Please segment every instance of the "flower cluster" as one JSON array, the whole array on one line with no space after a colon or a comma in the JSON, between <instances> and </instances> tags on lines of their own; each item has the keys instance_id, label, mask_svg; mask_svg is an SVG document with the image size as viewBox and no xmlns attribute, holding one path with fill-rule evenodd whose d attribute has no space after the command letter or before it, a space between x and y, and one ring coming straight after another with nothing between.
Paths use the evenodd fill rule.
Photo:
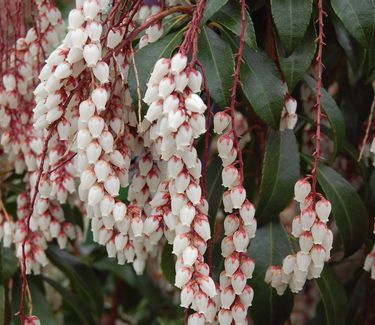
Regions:
<instances>
[{"instance_id":1,"label":"flower cluster","mask_svg":"<svg viewBox=\"0 0 375 325\"><path fill-rule=\"evenodd\" d=\"M189 324L212 322L215 318L217 310L216 287L214 282L210 276L209 266L204 262L204 255L210 235L210 230L207 216L208 210L207 202L204 198L200 184L201 172L201 163L197 156L197 152L194 146L194 140L205 132L205 119L204 114L206 107L199 94L202 82L202 76L197 70L187 65L187 56L179 52L170 59L162 59L158 60L151 75L145 95L144 100L149 106L142 125L145 131L144 136L145 146L149 147L154 160L163 160L164 179L160 184L150 204L152 208L151 216L156 223L164 222L164 233L170 243L173 243L173 254L177 256L175 285L181 289L181 306L186 308L190 307L197 312L189 316Z\"/></svg>"},{"instance_id":2,"label":"flower cluster","mask_svg":"<svg viewBox=\"0 0 375 325\"><path fill-rule=\"evenodd\" d=\"M156 42L162 35L164 30L163 25L161 22L159 22L147 28L144 35L140 38L139 45L139 49L140 49L148 45L148 44ZM147 5L142 5L138 13L137 20L139 23L143 23L147 21L150 17L160 12L161 8L160 6L156 5L149 6Z\"/></svg>"},{"instance_id":3,"label":"flower cluster","mask_svg":"<svg viewBox=\"0 0 375 325\"><path fill-rule=\"evenodd\" d=\"M265 281L270 284L276 289L278 294L282 295L289 285L292 292L298 292L302 290L307 279L319 278L324 266L324 262L330 260L330 251L332 247L333 239L332 231L328 229L327 224L331 210L331 203L319 193L315 194L311 192L311 185L307 179L301 179L295 185L295 200L299 203L301 212L300 215L295 216L292 223L292 235L299 239L299 243L300 251L293 255L289 255L284 258L282 266L270 266L266 273ZM320 198L316 202L316 197Z\"/></svg>"},{"instance_id":4,"label":"flower cluster","mask_svg":"<svg viewBox=\"0 0 375 325\"><path fill-rule=\"evenodd\" d=\"M232 124L231 116L224 111L215 114L214 119L214 131L220 135L217 144L218 152L223 162L222 179L223 185L226 189L223 195L224 212L228 213L224 220L224 232L225 236L221 244L222 255L225 259L224 264L224 270L220 275L220 292L221 307L218 317L221 324L231 324L233 320L237 324L242 324L246 322L247 310L251 304L254 296L253 289L247 283L247 279L251 278L255 266L254 262L246 253L250 240L254 238L257 226L255 216L255 209L252 203L246 199L246 191L242 184L243 178L240 170L236 167L237 161L238 148L234 140L235 133L231 130L237 126Z\"/></svg>"}]
</instances>

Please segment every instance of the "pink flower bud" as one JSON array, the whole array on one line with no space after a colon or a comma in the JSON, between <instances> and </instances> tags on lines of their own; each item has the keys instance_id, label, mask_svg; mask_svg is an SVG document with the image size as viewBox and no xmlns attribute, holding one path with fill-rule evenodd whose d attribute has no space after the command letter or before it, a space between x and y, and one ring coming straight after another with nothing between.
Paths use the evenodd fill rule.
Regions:
<instances>
[{"instance_id":1,"label":"pink flower bud","mask_svg":"<svg viewBox=\"0 0 375 325\"><path fill-rule=\"evenodd\" d=\"M252 288L248 285L247 284L240 295L240 300L243 305L247 308L252 305L252 303L254 296L254 292Z\"/></svg>"},{"instance_id":2,"label":"pink flower bud","mask_svg":"<svg viewBox=\"0 0 375 325\"><path fill-rule=\"evenodd\" d=\"M224 234L227 236L233 235L238 229L240 224L240 221L236 214L229 214L224 220Z\"/></svg>"},{"instance_id":3,"label":"pink flower bud","mask_svg":"<svg viewBox=\"0 0 375 325\"><path fill-rule=\"evenodd\" d=\"M93 103L94 103L98 111L104 111L108 98L108 94L107 92L104 88L100 87L95 89L94 89L91 95Z\"/></svg>"},{"instance_id":4,"label":"pink flower bud","mask_svg":"<svg viewBox=\"0 0 375 325\"><path fill-rule=\"evenodd\" d=\"M210 231L210 226L207 217L201 214L196 216L193 227L194 227L194 231L205 241L209 240L211 238Z\"/></svg>"},{"instance_id":5,"label":"pink flower bud","mask_svg":"<svg viewBox=\"0 0 375 325\"><path fill-rule=\"evenodd\" d=\"M99 138L104 128L105 123L103 118L97 115L95 115L91 117L88 122L88 127L91 134L93 138Z\"/></svg>"},{"instance_id":6,"label":"pink flower bud","mask_svg":"<svg viewBox=\"0 0 375 325\"><path fill-rule=\"evenodd\" d=\"M219 155L221 158L225 158L229 156L230 152L233 147L233 141L231 137L227 134L224 135L220 137L219 138L217 144Z\"/></svg>"},{"instance_id":7,"label":"pink flower bud","mask_svg":"<svg viewBox=\"0 0 375 325\"><path fill-rule=\"evenodd\" d=\"M236 295L240 295L243 291L246 285L246 280L247 280L245 276L241 271L240 269L236 271L231 278L231 283L233 288Z\"/></svg>"},{"instance_id":8,"label":"pink flower bud","mask_svg":"<svg viewBox=\"0 0 375 325\"><path fill-rule=\"evenodd\" d=\"M155 85L148 85L146 92L144 96L143 100L146 104L150 105L150 104L158 99L159 85L157 84L153 84Z\"/></svg>"},{"instance_id":9,"label":"pink flower bud","mask_svg":"<svg viewBox=\"0 0 375 325\"><path fill-rule=\"evenodd\" d=\"M194 146L191 146L185 150L182 154L182 158L187 168L193 168L196 166L197 162L197 152Z\"/></svg>"},{"instance_id":10,"label":"pink flower bud","mask_svg":"<svg viewBox=\"0 0 375 325\"><path fill-rule=\"evenodd\" d=\"M233 253L232 255L225 258L224 264L224 268L228 276L232 276L237 270L239 266L239 258L237 253Z\"/></svg>"},{"instance_id":11,"label":"pink flower bud","mask_svg":"<svg viewBox=\"0 0 375 325\"><path fill-rule=\"evenodd\" d=\"M307 180L303 179L298 181L297 181L294 188L295 198L296 201L299 202L303 202L307 196L308 196L311 191L311 186L309 182Z\"/></svg>"},{"instance_id":12,"label":"pink flower bud","mask_svg":"<svg viewBox=\"0 0 375 325\"><path fill-rule=\"evenodd\" d=\"M324 223L320 222L317 222L312 226L311 231L314 242L314 244L322 244L324 240L324 238L326 234L327 227Z\"/></svg>"},{"instance_id":13,"label":"pink flower bud","mask_svg":"<svg viewBox=\"0 0 375 325\"><path fill-rule=\"evenodd\" d=\"M113 216L116 222L120 222L124 220L125 220L125 216L127 211L127 207L126 206L123 202L119 201L115 203L115 204L112 211Z\"/></svg>"},{"instance_id":14,"label":"pink flower bud","mask_svg":"<svg viewBox=\"0 0 375 325\"><path fill-rule=\"evenodd\" d=\"M83 122L88 122L90 118L94 115L95 111L95 106L91 99L87 99L89 100L82 101L79 106L79 108L80 120Z\"/></svg>"},{"instance_id":15,"label":"pink flower bud","mask_svg":"<svg viewBox=\"0 0 375 325\"><path fill-rule=\"evenodd\" d=\"M175 75L175 90L178 92L183 93L183 92L186 87L188 83L188 78L186 72L183 71L178 74Z\"/></svg>"},{"instance_id":16,"label":"pink flower bud","mask_svg":"<svg viewBox=\"0 0 375 325\"><path fill-rule=\"evenodd\" d=\"M229 309L232 305L236 297L235 292L232 286L233 285L230 285L222 289L220 294L221 306L222 308Z\"/></svg>"},{"instance_id":17,"label":"pink flower bud","mask_svg":"<svg viewBox=\"0 0 375 325\"><path fill-rule=\"evenodd\" d=\"M100 38L102 33L102 30L103 28L101 24L95 21L91 21L93 22L88 23L86 27L89 37L90 38L92 42L100 42Z\"/></svg>"},{"instance_id":18,"label":"pink flower bud","mask_svg":"<svg viewBox=\"0 0 375 325\"><path fill-rule=\"evenodd\" d=\"M86 20L91 21L95 19L98 14L100 9L99 6L98 2L95 0L87 0L83 2L83 14Z\"/></svg>"},{"instance_id":19,"label":"pink flower bud","mask_svg":"<svg viewBox=\"0 0 375 325\"><path fill-rule=\"evenodd\" d=\"M100 136L99 139L99 143L105 153L110 153L113 151L114 143L114 139L111 132L107 131L103 131Z\"/></svg>"},{"instance_id":20,"label":"pink flower bud","mask_svg":"<svg viewBox=\"0 0 375 325\"><path fill-rule=\"evenodd\" d=\"M54 76L58 79L64 79L68 77L72 74L72 68L70 64L66 62L61 62L63 63L58 64L54 72Z\"/></svg>"},{"instance_id":21,"label":"pink flower bud","mask_svg":"<svg viewBox=\"0 0 375 325\"><path fill-rule=\"evenodd\" d=\"M207 107L204 103L200 96L194 93L191 93L190 95L185 98L185 105L186 109L193 113L198 113L203 114L205 111Z\"/></svg>"},{"instance_id":22,"label":"pink flower bud","mask_svg":"<svg viewBox=\"0 0 375 325\"><path fill-rule=\"evenodd\" d=\"M188 85L190 89L191 89L193 93L197 93L200 92L202 84L202 76L200 72L192 68L188 74Z\"/></svg>"},{"instance_id":23,"label":"pink flower bud","mask_svg":"<svg viewBox=\"0 0 375 325\"><path fill-rule=\"evenodd\" d=\"M93 141L88 145L86 149L87 159L90 164L95 164L98 160L100 156L102 151L102 147L99 145L97 141Z\"/></svg>"},{"instance_id":24,"label":"pink flower bud","mask_svg":"<svg viewBox=\"0 0 375 325\"><path fill-rule=\"evenodd\" d=\"M145 32L148 37L148 41L152 43L155 42L162 36L163 32L163 25L159 23L156 24L151 26L147 28Z\"/></svg>"},{"instance_id":25,"label":"pink flower bud","mask_svg":"<svg viewBox=\"0 0 375 325\"><path fill-rule=\"evenodd\" d=\"M322 267L324 264L326 253L324 247L320 245L314 245L312 249L311 250L311 257L312 261L316 267Z\"/></svg>"},{"instance_id":26,"label":"pink flower bud","mask_svg":"<svg viewBox=\"0 0 375 325\"><path fill-rule=\"evenodd\" d=\"M179 106L179 100L176 94L171 94L164 100L162 109L163 113L169 113L169 112L178 110Z\"/></svg>"},{"instance_id":27,"label":"pink flower bud","mask_svg":"<svg viewBox=\"0 0 375 325\"><path fill-rule=\"evenodd\" d=\"M331 203L327 200L323 198L317 202L315 206L315 210L320 220L325 223L328 221L329 216L331 212Z\"/></svg>"},{"instance_id":28,"label":"pink flower bud","mask_svg":"<svg viewBox=\"0 0 375 325\"><path fill-rule=\"evenodd\" d=\"M169 59L161 58L155 64L150 80L151 83L159 83L163 78L165 76L169 73L170 65L170 61Z\"/></svg>"},{"instance_id":29,"label":"pink flower bud","mask_svg":"<svg viewBox=\"0 0 375 325\"><path fill-rule=\"evenodd\" d=\"M308 231L304 231L299 238L299 244L302 252L306 253L310 253L309 252L313 245L313 238L310 232Z\"/></svg>"},{"instance_id":30,"label":"pink flower bud","mask_svg":"<svg viewBox=\"0 0 375 325\"><path fill-rule=\"evenodd\" d=\"M232 314L231 310L227 309L221 308L218 314L218 319L220 324L223 325L231 325L233 320Z\"/></svg>"},{"instance_id":31,"label":"pink flower bud","mask_svg":"<svg viewBox=\"0 0 375 325\"><path fill-rule=\"evenodd\" d=\"M295 255L287 255L283 260L283 264L282 269L284 273L289 275L290 274L293 272L296 262L296 258Z\"/></svg>"},{"instance_id":32,"label":"pink flower bud","mask_svg":"<svg viewBox=\"0 0 375 325\"><path fill-rule=\"evenodd\" d=\"M303 231L302 228L301 217L297 215L297 216L294 217L292 223L292 232L291 232L293 236L297 238L301 235Z\"/></svg>"},{"instance_id":33,"label":"pink flower bud","mask_svg":"<svg viewBox=\"0 0 375 325\"><path fill-rule=\"evenodd\" d=\"M188 198L192 203L193 205L197 205L200 201L201 200L202 190L200 186L198 184L191 182L187 188L186 190L186 194Z\"/></svg>"},{"instance_id":34,"label":"pink flower bud","mask_svg":"<svg viewBox=\"0 0 375 325\"><path fill-rule=\"evenodd\" d=\"M190 227L191 223L193 220L196 214L196 210L193 205L189 202L188 204L184 205L180 211L180 218L182 225Z\"/></svg>"},{"instance_id":35,"label":"pink flower bud","mask_svg":"<svg viewBox=\"0 0 375 325\"><path fill-rule=\"evenodd\" d=\"M197 259L198 255L198 251L195 247L190 245L185 248L182 255L183 257L184 265L191 266L194 264Z\"/></svg>"},{"instance_id":36,"label":"pink flower bud","mask_svg":"<svg viewBox=\"0 0 375 325\"><path fill-rule=\"evenodd\" d=\"M69 13L68 20L69 28L72 29L77 29L82 26L83 22L84 24L85 19L81 10L76 9L72 9Z\"/></svg>"},{"instance_id":37,"label":"pink flower bud","mask_svg":"<svg viewBox=\"0 0 375 325\"><path fill-rule=\"evenodd\" d=\"M231 310L232 310L232 315L234 320L236 324L245 324L246 322L247 310L242 303L238 301L238 302L235 303Z\"/></svg>"},{"instance_id":38,"label":"pink flower bud","mask_svg":"<svg viewBox=\"0 0 375 325\"><path fill-rule=\"evenodd\" d=\"M207 274L206 276L200 277L198 280L199 285L201 289L207 296L211 298L215 296L216 296L217 293L215 284L211 277L210 278ZM206 265L207 267L209 266L207 265Z\"/></svg>"},{"instance_id":39,"label":"pink flower bud","mask_svg":"<svg viewBox=\"0 0 375 325\"><path fill-rule=\"evenodd\" d=\"M41 325L41 323L38 317L30 315L28 316L26 316L25 321L25 325Z\"/></svg>"},{"instance_id":40,"label":"pink flower bud","mask_svg":"<svg viewBox=\"0 0 375 325\"><path fill-rule=\"evenodd\" d=\"M285 101L285 108L289 115L295 114L296 112L297 106L297 102L294 98L290 97Z\"/></svg>"},{"instance_id":41,"label":"pink flower bud","mask_svg":"<svg viewBox=\"0 0 375 325\"><path fill-rule=\"evenodd\" d=\"M254 219L255 212L255 208L253 204L248 200L246 199L242 205L239 212L241 217L243 221L245 226L248 226L252 224Z\"/></svg>"},{"instance_id":42,"label":"pink flower bud","mask_svg":"<svg viewBox=\"0 0 375 325\"><path fill-rule=\"evenodd\" d=\"M148 109L146 115L143 117L151 123L156 120L162 117L163 113L163 102L161 101L156 101L152 102Z\"/></svg>"},{"instance_id":43,"label":"pink flower bud","mask_svg":"<svg viewBox=\"0 0 375 325\"><path fill-rule=\"evenodd\" d=\"M110 172L111 172L111 168L108 162L104 160L100 160L96 162L94 168L95 174L98 180L98 182L104 182L107 178Z\"/></svg>"},{"instance_id":44,"label":"pink flower bud","mask_svg":"<svg viewBox=\"0 0 375 325\"><path fill-rule=\"evenodd\" d=\"M95 76L99 81L102 84L106 83L110 80L108 80L109 76L109 67L107 63L103 61L99 61L93 69L93 72Z\"/></svg>"},{"instance_id":45,"label":"pink flower bud","mask_svg":"<svg viewBox=\"0 0 375 325\"><path fill-rule=\"evenodd\" d=\"M333 240L333 234L331 230L329 229L327 229L324 237L322 245L328 254L332 248ZM329 255L326 257L328 257L327 260L329 259Z\"/></svg>"},{"instance_id":46,"label":"pink flower bud","mask_svg":"<svg viewBox=\"0 0 375 325\"><path fill-rule=\"evenodd\" d=\"M118 177L114 175L111 175L105 180L104 185L105 190L113 197L117 196L119 195L120 185L120 181Z\"/></svg>"},{"instance_id":47,"label":"pink flower bud","mask_svg":"<svg viewBox=\"0 0 375 325\"><path fill-rule=\"evenodd\" d=\"M193 113L190 118L190 120L189 122L193 130L193 136L194 138L198 138L201 134L205 133L206 129L206 121L205 116L198 113Z\"/></svg>"},{"instance_id":48,"label":"pink flower bud","mask_svg":"<svg viewBox=\"0 0 375 325\"><path fill-rule=\"evenodd\" d=\"M113 49L118 45L119 45L123 38L123 29L121 28L113 28L109 30L107 40L107 47L111 49Z\"/></svg>"},{"instance_id":49,"label":"pink flower bud","mask_svg":"<svg viewBox=\"0 0 375 325\"><path fill-rule=\"evenodd\" d=\"M188 286L183 287L181 293L181 302L180 306L188 309L191 304L193 302L195 293L194 286L190 285L186 285Z\"/></svg>"},{"instance_id":50,"label":"pink flower bud","mask_svg":"<svg viewBox=\"0 0 375 325\"><path fill-rule=\"evenodd\" d=\"M96 205L103 199L104 195L104 191L102 187L98 185L95 185L91 187L88 193L88 204L92 206L94 206Z\"/></svg>"},{"instance_id":51,"label":"pink flower bud","mask_svg":"<svg viewBox=\"0 0 375 325\"><path fill-rule=\"evenodd\" d=\"M186 149L193 141L193 130L189 123L184 122L178 129L175 139L176 141L177 150L182 151Z\"/></svg>"},{"instance_id":52,"label":"pink flower bud","mask_svg":"<svg viewBox=\"0 0 375 325\"><path fill-rule=\"evenodd\" d=\"M171 197L171 209L173 214L178 215L180 214L180 211L185 204L187 203L187 199L185 195L181 194L176 194Z\"/></svg>"},{"instance_id":53,"label":"pink flower bud","mask_svg":"<svg viewBox=\"0 0 375 325\"><path fill-rule=\"evenodd\" d=\"M102 216L106 217L110 215L115 205L115 200L109 195L105 195L103 199L100 203L100 209Z\"/></svg>"},{"instance_id":54,"label":"pink flower bud","mask_svg":"<svg viewBox=\"0 0 375 325\"><path fill-rule=\"evenodd\" d=\"M161 98L165 99L166 98L174 91L175 87L175 82L174 78L170 77L167 76L162 79L159 84L159 89L158 94Z\"/></svg>"},{"instance_id":55,"label":"pink flower bud","mask_svg":"<svg viewBox=\"0 0 375 325\"><path fill-rule=\"evenodd\" d=\"M186 68L187 62L187 56L182 54L179 52L172 57L171 62L171 72L175 74L179 74L181 72Z\"/></svg>"},{"instance_id":56,"label":"pink flower bud","mask_svg":"<svg viewBox=\"0 0 375 325\"><path fill-rule=\"evenodd\" d=\"M196 312L190 315L189 316L187 321L187 325L204 325L206 320L204 315L205 314Z\"/></svg>"},{"instance_id":57,"label":"pink flower bud","mask_svg":"<svg viewBox=\"0 0 375 325\"><path fill-rule=\"evenodd\" d=\"M247 279L253 278L252 277L255 266L255 263L253 259L246 255L243 255L241 258L240 269Z\"/></svg>"},{"instance_id":58,"label":"pink flower bud","mask_svg":"<svg viewBox=\"0 0 375 325\"><path fill-rule=\"evenodd\" d=\"M176 271L175 285L177 288L181 288L187 284L191 278L192 274L192 273L189 267L183 267Z\"/></svg>"},{"instance_id":59,"label":"pink flower bud","mask_svg":"<svg viewBox=\"0 0 375 325\"><path fill-rule=\"evenodd\" d=\"M241 207L244 202L246 198L246 192L245 188L241 185L237 186L236 186L231 189L230 195L233 206L234 209L238 209L241 208Z\"/></svg>"},{"instance_id":60,"label":"pink flower bud","mask_svg":"<svg viewBox=\"0 0 375 325\"><path fill-rule=\"evenodd\" d=\"M316 219L316 215L314 210L310 207L302 211L301 215L301 219L302 229L305 231L309 231L314 223Z\"/></svg>"},{"instance_id":61,"label":"pink flower bud","mask_svg":"<svg viewBox=\"0 0 375 325\"><path fill-rule=\"evenodd\" d=\"M309 254L299 251L296 256L296 265L300 271L305 272L307 272L309 266L311 262L311 258Z\"/></svg>"},{"instance_id":62,"label":"pink flower bud","mask_svg":"<svg viewBox=\"0 0 375 325\"><path fill-rule=\"evenodd\" d=\"M185 234L180 234L176 236L173 243L173 248L172 253L175 255L180 255L184 250L190 243L190 241L187 235Z\"/></svg>"},{"instance_id":63,"label":"pink flower bud","mask_svg":"<svg viewBox=\"0 0 375 325\"><path fill-rule=\"evenodd\" d=\"M223 131L227 128L231 121L231 118L227 113L223 112L219 112L214 115L214 132L218 134L222 134Z\"/></svg>"},{"instance_id":64,"label":"pink flower bud","mask_svg":"<svg viewBox=\"0 0 375 325\"><path fill-rule=\"evenodd\" d=\"M229 191L225 191L223 194L223 199L224 211L230 213L233 211L233 204L231 198L231 192Z\"/></svg>"},{"instance_id":65,"label":"pink flower bud","mask_svg":"<svg viewBox=\"0 0 375 325\"><path fill-rule=\"evenodd\" d=\"M83 57L86 62L88 67L91 68L95 67L99 60L101 56L101 51L97 45L93 43L92 43L84 46L83 51Z\"/></svg>"},{"instance_id":66,"label":"pink flower bud","mask_svg":"<svg viewBox=\"0 0 375 325\"><path fill-rule=\"evenodd\" d=\"M82 58L83 60L83 49L80 47L74 47L70 49L66 60L67 60L68 63L73 64L79 62Z\"/></svg>"},{"instance_id":67,"label":"pink flower bud","mask_svg":"<svg viewBox=\"0 0 375 325\"><path fill-rule=\"evenodd\" d=\"M183 170L184 165L181 159L182 158L179 158L174 156L168 161L167 170L168 177L175 178L177 177L179 173Z\"/></svg>"},{"instance_id":68,"label":"pink flower bud","mask_svg":"<svg viewBox=\"0 0 375 325\"><path fill-rule=\"evenodd\" d=\"M238 180L239 175L238 170L234 165L230 165L223 168L222 173L222 178L223 184L222 184L224 187L231 188Z\"/></svg>"}]
</instances>

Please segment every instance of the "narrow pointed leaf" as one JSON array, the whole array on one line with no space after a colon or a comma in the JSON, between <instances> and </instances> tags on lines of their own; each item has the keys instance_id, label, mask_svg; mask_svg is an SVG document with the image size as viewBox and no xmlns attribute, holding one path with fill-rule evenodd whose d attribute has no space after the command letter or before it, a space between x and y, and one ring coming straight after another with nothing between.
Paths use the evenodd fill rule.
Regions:
<instances>
[{"instance_id":1,"label":"narrow pointed leaf","mask_svg":"<svg viewBox=\"0 0 375 325\"><path fill-rule=\"evenodd\" d=\"M271 0L271 7L273 19L275 23L278 34L287 52L290 53L303 38L309 24L312 11L312 0Z\"/></svg>"},{"instance_id":2,"label":"narrow pointed leaf","mask_svg":"<svg viewBox=\"0 0 375 325\"><path fill-rule=\"evenodd\" d=\"M347 254L353 253L359 248L360 248L368 232L368 216L367 211L361 198L354 187L339 174L335 170L325 165L319 164L318 181L324 192L327 198L332 203L332 213L335 220Z\"/></svg>"},{"instance_id":3,"label":"narrow pointed leaf","mask_svg":"<svg viewBox=\"0 0 375 325\"><path fill-rule=\"evenodd\" d=\"M255 261L255 268L253 278L249 281L254 291L254 298L250 313L255 325L265 325L282 324L289 316L291 312L293 304L293 295L288 291L282 296L277 295L276 290L264 281L265 273L267 269L270 265L281 265L283 258L292 252L291 244L285 231L278 218L257 230L256 236L252 241L248 253Z\"/></svg>"},{"instance_id":4,"label":"narrow pointed leaf","mask_svg":"<svg viewBox=\"0 0 375 325\"><path fill-rule=\"evenodd\" d=\"M207 0L207 2L202 20L202 24L204 24L208 20L218 11L229 1L227 0Z\"/></svg>"},{"instance_id":5,"label":"narrow pointed leaf","mask_svg":"<svg viewBox=\"0 0 375 325\"><path fill-rule=\"evenodd\" d=\"M348 31L362 46L366 47L370 46L374 31L375 27L375 2L372 0L332 0L331 3L332 7L336 14L340 19L345 27Z\"/></svg>"},{"instance_id":6,"label":"narrow pointed leaf","mask_svg":"<svg viewBox=\"0 0 375 325\"><path fill-rule=\"evenodd\" d=\"M338 325L345 324L345 317L347 310L347 299L345 291L338 279L328 265L325 266L322 273L320 278L315 280L319 289L324 308L326 321L326 325Z\"/></svg>"},{"instance_id":7,"label":"narrow pointed leaf","mask_svg":"<svg viewBox=\"0 0 375 325\"><path fill-rule=\"evenodd\" d=\"M278 51L279 56L279 60L280 66L288 86L289 91L292 92L295 87L299 81L303 79L305 74L309 68L313 59L316 49L316 44L315 40L316 34L314 28L310 27L306 33L304 40L299 43L294 50L288 57L284 57L280 54L281 50Z\"/></svg>"},{"instance_id":8,"label":"narrow pointed leaf","mask_svg":"<svg viewBox=\"0 0 375 325\"><path fill-rule=\"evenodd\" d=\"M230 47L221 37L208 27L203 27L199 39L199 52L198 57L205 69L210 93L215 102L223 108L230 105L230 89L233 82L232 77L234 73L234 59L232 51Z\"/></svg>"},{"instance_id":9,"label":"narrow pointed leaf","mask_svg":"<svg viewBox=\"0 0 375 325\"><path fill-rule=\"evenodd\" d=\"M283 210L293 197L293 193L294 185L299 176L299 155L298 148L295 136L292 130L280 131L271 130L266 141L266 146L264 159L261 185L260 190L260 197L256 211L256 217L259 224L263 224L273 219L278 218L279 213Z\"/></svg>"},{"instance_id":10,"label":"narrow pointed leaf","mask_svg":"<svg viewBox=\"0 0 375 325\"><path fill-rule=\"evenodd\" d=\"M255 53L248 48L246 48L244 55L244 61L241 67L241 74L242 88L245 95L249 101L257 115L268 125L275 129L278 129L280 121L284 100L284 92L283 85L276 67L272 61L265 53L259 52Z\"/></svg>"},{"instance_id":11,"label":"narrow pointed leaf","mask_svg":"<svg viewBox=\"0 0 375 325\"><path fill-rule=\"evenodd\" d=\"M241 7L239 3L235 2L229 2L214 15L211 19L217 23L223 26L235 34L235 35L240 36L241 32ZM245 37L245 41L253 50L257 50L256 37L255 32L252 20L248 12L246 10L245 20L246 18Z\"/></svg>"},{"instance_id":12,"label":"narrow pointed leaf","mask_svg":"<svg viewBox=\"0 0 375 325\"><path fill-rule=\"evenodd\" d=\"M342 147L345 136L345 122L342 114L334 99L331 96L323 87L321 90L322 97L321 98L321 102L324 112L328 118L333 133L334 141L334 150L333 157L335 157L337 152ZM306 83L311 90L316 96L316 80L310 76L306 74L304 79Z\"/></svg>"}]
</instances>

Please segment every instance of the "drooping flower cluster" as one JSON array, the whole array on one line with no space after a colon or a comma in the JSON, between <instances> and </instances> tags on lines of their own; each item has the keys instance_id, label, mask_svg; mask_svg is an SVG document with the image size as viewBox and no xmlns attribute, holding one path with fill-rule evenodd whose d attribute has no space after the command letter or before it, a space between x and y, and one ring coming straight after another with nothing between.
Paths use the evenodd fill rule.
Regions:
<instances>
[{"instance_id":1,"label":"drooping flower cluster","mask_svg":"<svg viewBox=\"0 0 375 325\"><path fill-rule=\"evenodd\" d=\"M255 209L253 205L246 197L246 191L242 184L243 180L240 170L236 167L237 163L238 148L234 140L235 133L231 129L236 125L232 125L231 116L223 111L215 114L214 119L214 131L220 135L217 143L218 151L223 163L222 178L223 185L226 189L223 195L224 212L228 213L224 220L224 232L225 236L221 244L222 256L225 258L224 263L224 270L220 275L220 291L221 308L218 317L221 324L231 324L233 320L237 324L243 324L246 322L247 310L252 302L254 294L253 289L247 284L247 280L251 278L255 266L254 262L246 253L250 240L255 237L257 225L255 216Z\"/></svg>"},{"instance_id":2,"label":"drooping flower cluster","mask_svg":"<svg viewBox=\"0 0 375 325\"><path fill-rule=\"evenodd\" d=\"M311 185L307 179L297 181L295 185L295 200L299 203L301 213L294 217L292 224L292 235L299 240L299 245L300 249L295 255L289 255L284 258L282 266L270 266L266 273L265 281L270 284L276 289L278 294L282 295L289 285L292 292L298 292L302 290L307 279L319 278L324 267L324 263L330 259L330 252L332 248L333 238L332 231L326 226L331 212L331 203L318 192L315 196L311 191ZM320 198L316 202L316 197Z\"/></svg>"},{"instance_id":3,"label":"drooping flower cluster","mask_svg":"<svg viewBox=\"0 0 375 325\"><path fill-rule=\"evenodd\" d=\"M149 106L143 122L145 146L149 146L154 160L161 160L165 163L160 168L165 170L165 180L161 182L150 204L152 208L151 216L164 223L164 233L170 243L173 243L173 254L177 256L175 285L181 289L181 305L186 308L190 307L197 312L189 315L189 324L212 322L215 318L217 310L216 287L210 276L209 266L204 262L204 254L207 248L207 242L210 238L210 230L207 216L208 210L207 201L204 199L200 183L201 173L201 163L197 156L197 152L194 146L194 140L205 132L205 119L204 114L206 106L199 95L202 82L202 76L197 70L187 65L187 56L179 52L170 59L161 59L157 61L150 78L144 100Z\"/></svg>"},{"instance_id":4,"label":"drooping flower cluster","mask_svg":"<svg viewBox=\"0 0 375 325\"><path fill-rule=\"evenodd\" d=\"M164 29L162 24L163 23L159 22L147 28L144 35L140 38L139 45L139 49L140 49L148 45L148 44L156 42L163 34ZM145 22L152 16L160 12L161 8L160 6L156 5L149 6L147 5L142 5L138 13L137 21L140 23L144 23Z\"/></svg>"}]
</instances>

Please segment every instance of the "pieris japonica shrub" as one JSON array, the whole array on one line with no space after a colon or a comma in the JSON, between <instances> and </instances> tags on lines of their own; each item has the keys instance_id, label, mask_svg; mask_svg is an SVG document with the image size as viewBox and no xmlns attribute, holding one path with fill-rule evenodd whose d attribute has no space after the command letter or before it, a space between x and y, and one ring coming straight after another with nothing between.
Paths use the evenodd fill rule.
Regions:
<instances>
[{"instance_id":1,"label":"pieris japonica shrub","mask_svg":"<svg viewBox=\"0 0 375 325\"><path fill-rule=\"evenodd\" d=\"M195 324L374 324L375 272L374 219L375 197L375 60L375 6L371 0L354 1L208 0L80 0L55 3L51 0L18 0L3 2L0 17L0 165L0 324Z\"/></svg>"}]
</instances>

